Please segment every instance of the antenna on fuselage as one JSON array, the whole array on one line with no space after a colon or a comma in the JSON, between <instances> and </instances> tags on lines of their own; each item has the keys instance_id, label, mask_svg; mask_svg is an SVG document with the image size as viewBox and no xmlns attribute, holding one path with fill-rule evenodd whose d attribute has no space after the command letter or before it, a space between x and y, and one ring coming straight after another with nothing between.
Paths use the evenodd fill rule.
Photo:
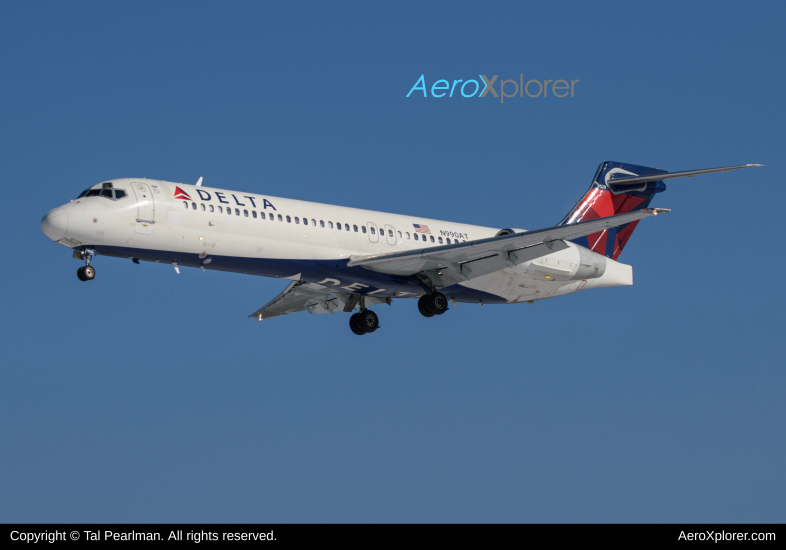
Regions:
<instances>
[{"instance_id":1,"label":"antenna on fuselage","mask_svg":"<svg viewBox=\"0 0 786 550\"><path fill-rule=\"evenodd\" d=\"M197 187L200 187L202 185L203 177L200 177L197 183L196 184Z\"/></svg>"}]
</instances>

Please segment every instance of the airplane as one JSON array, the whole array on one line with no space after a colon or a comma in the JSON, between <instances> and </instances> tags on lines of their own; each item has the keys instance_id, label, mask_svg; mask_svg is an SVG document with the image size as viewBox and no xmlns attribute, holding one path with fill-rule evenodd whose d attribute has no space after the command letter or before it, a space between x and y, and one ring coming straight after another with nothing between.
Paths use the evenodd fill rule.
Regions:
<instances>
[{"instance_id":1,"label":"airplane","mask_svg":"<svg viewBox=\"0 0 786 550\"><path fill-rule=\"evenodd\" d=\"M75 199L46 213L40 225L47 238L73 250L73 257L85 263L76 273L81 282L96 279L92 261L97 255L171 264L176 272L183 266L279 278L291 281L281 294L248 316L261 320L304 311L313 314L351 313L348 324L355 335L374 333L379 327L379 317L369 307L392 303L393 299L416 299L419 312L426 317L440 316L459 303L498 304L531 303L588 289L632 285L632 267L617 261L640 220L670 211L649 206L654 196L666 190L665 180L763 165L751 164L676 172L611 161L600 164L585 195L557 225L542 229L494 228L296 200L202 186L203 177L194 185L141 178L112 179L89 187Z\"/></svg>"}]
</instances>

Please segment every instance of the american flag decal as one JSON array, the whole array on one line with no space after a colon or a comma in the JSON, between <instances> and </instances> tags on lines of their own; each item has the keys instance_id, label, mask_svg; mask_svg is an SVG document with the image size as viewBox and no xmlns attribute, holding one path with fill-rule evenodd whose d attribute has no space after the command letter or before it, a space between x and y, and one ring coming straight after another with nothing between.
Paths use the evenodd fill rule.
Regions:
<instances>
[{"instance_id":1,"label":"american flag decal","mask_svg":"<svg viewBox=\"0 0 786 550\"><path fill-rule=\"evenodd\" d=\"M423 224L413 224L416 233L431 234L431 232L428 226Z\"/></svg>"}]
</instances>

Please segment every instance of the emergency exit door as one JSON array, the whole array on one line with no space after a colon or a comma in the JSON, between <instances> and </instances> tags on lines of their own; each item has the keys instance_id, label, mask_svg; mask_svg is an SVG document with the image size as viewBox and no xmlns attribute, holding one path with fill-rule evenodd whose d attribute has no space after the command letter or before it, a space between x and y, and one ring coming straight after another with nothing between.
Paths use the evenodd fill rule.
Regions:
<instances>
[{"instance_id":1,"label":"emergency exit door","mask_svg":"<svg viewBox=\"0 0 786 550\"><path fill-rule=\"evenodd\" d=\"M367 225L368 232L367 234L370 241L371 242L375 243L379 241L379 237L376 224L372 222L368 222Z\"/></svg>"},{"instance_id":2,"label":"emergency exit door","mask_svg":"<svg viewBox=\"0 0 786 550\"><path fill-rule=\"evenodd\" d=\"M396 231L394 227L390 225L385 225L385 232L388 244L393 245L397 243L396 235Z\"/></svg>"}]
</instances>

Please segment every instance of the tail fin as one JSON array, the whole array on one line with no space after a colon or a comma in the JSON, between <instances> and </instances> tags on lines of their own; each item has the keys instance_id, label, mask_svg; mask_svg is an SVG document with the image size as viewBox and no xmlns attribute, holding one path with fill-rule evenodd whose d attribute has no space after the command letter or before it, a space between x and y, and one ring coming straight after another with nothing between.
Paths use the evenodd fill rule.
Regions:
<instances>
[{"instance_id":1,"label":"tail fin","mask_svg":"<svg viewBox=\"0 0 786 550\"><path fill-rule=\"evenodd\" d=\"M666 171L652 168L616 162L604 162L599 167L587 193L558 225L570 224L630 212L648 207L654 195L666 190L666 184L661 180L614 186L610 184L614 178L657 175L667 173ZM574 243L615 260L618 258L637 225L638 220L623 226L612 228L574 240Z\"/></svg>"}]
</instances>

